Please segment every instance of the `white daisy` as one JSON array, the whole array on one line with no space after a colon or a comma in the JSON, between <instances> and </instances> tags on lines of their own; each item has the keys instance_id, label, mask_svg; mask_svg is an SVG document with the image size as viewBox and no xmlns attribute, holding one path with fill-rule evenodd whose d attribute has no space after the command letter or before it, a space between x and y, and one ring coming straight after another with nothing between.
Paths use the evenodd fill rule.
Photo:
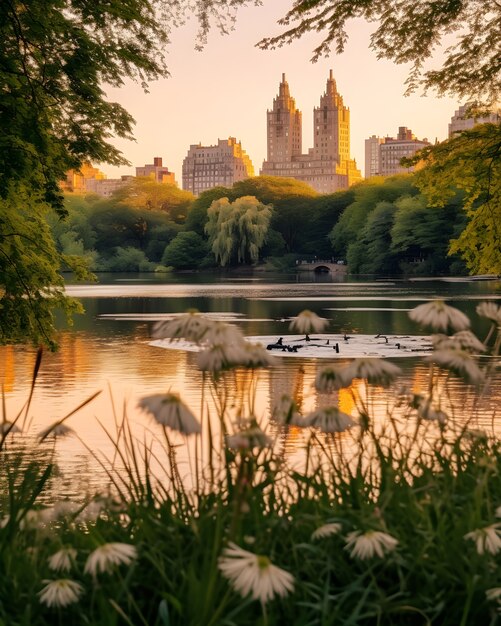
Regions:
<instances>
[{"instance_id":1,"label":"white daisy","mask_svg":"<svg viewBox=\"0 0 501 626\"><path fill-rule=\"evenodd\" d=\"M244 598L251 593L253 599L259 600L263 605L276 596L284 597L294 589L294 578L290 573L272 564L268 557L254 554L239 547L235 543L230 543L223 553L218 562L219 568L235 590Z\"/></svg>"},{"instance_id":2,"label":"white daisy","mask_svg":"<svg viewBox=\"0 0 501 626\"><path fill-rule=\"evenodd\" d=\"M462 378L467 382L475 385L483 382L484 378L484 374L480 369L471 354L463 350L451 349L441 349L436 351L431 355L423 358L424 360L435 363L441 367L450 371Z\"/></svg>"},{"instance_id":3,"label":"white daisy","mask_svg":"<svg viewBox=\"0 0 501 626\"><path fill-rule=\"evenodd\" d=\"M501 325L501 307L492 302L482 302L477 306L476 311L479 316L489 319L499 325Z\"/></svg>"},{"instance_id":4,"label":"white daisy","mask_svg":"<svg viewBox=\"0 0 501 626\"><path fill-rule=\"evenodd\" d=\"M38 509L36 510L29 510L23 516L23 512L17 514L16 522L18 522L20 530L31 530L43 527L46 521L45 516L46 509ZM6 515L0 519L0 528L5 528L11 521L11 515Z\"/></svg>"},{"instance_id":5,"label":"white daisy","mask_svg":"<svg viewBox=\"0 0 501 626\"><path fill-rule=\"evenodd\" d=\"M313 332L321 332L329 325L329 320L320 317L315 313L308 310L304 310L295 318L294 318L289 327L290 331L295 331L301 334L307 334Z\"/></svg>"},{"instance_id":6,"label":"white daisy","mask_svg":"<svg viewBox=\"0 0 501 626\"><path fill-rule=\"evenodd\" d=\"M19 521L19 528L23 530L36 529L41 529L45 527L47 523L50 519L49 515L50 509L46 508L41 508L27 511L27 512Z\"/></svg>"},{"instance_id":7,"label":"white daisy","mask_svg":"<svg viewBox=\"0 0 501 626\"><path fill-rule=\"evenodd\" d=\"M152 333L153 337L160 339L167 338L172 340L182 339L182 338L197 344L203 341L213 324L211 320L205 317L195 310L191 310L173 319L159 322L154 325Z\"/></svg>"},{"instance_id":8,"label":"white daisy","mask_svg":"<svg viewBox=\"0 0 501 626\"><path fill-rule=\"evenodd\" d=\"M244 341L238 344L226 344L224 343L211 345L206 349L198 353L197 358L198 366L200 370L216 373L228 370L240 366L246 363L248 358Z\"/></svg>"},{"instance_id":9,"label":"white daisy","mask_svg":"<svg viewBox=\"0 0 501 626\"><path fill-rule=\"evenodd\" d=\"M65 437L75 433L74 429L58 421L54 423L45 429L41 431L38 435L39 440L43 441L50 436L55 438L60 437Z\"/></svg>"},{"instance_id":10,"label":"white daisy","mask_svg":"<svg viewBox=\"0 0 501 626\"><path fill-rule=\"evenodd\" d=\"M321 408L305 416L303 425L317 428L325 433L330 433L343 432L351 428L357 424L351 417L351 416L341 411L336 407L329 407L325 408Z\"/></svg>"},{"instance_id":11,"label":"white daisy","mask_svg":"<svg viewBox=\"0 0 501 626\"><path fill-rule=\"evenodd\" d=\"M322 393L331 393L342 388L350 385L352 379L347 377L347 367L340 367L330 366L325 368L324 368L317 373L315 381L315 386L318 391Z\"/></svg>"},{"instance_id":12,"label":"white daisy","mask_svg":"<svg viewBox=\"0 0 501 626\"><path fill-rule=\"evenodd\" d=\"M481 555L487 552L494 555L500 551L501 547L501 532L500 528L501 524L498 523L472 531L464 535L464 539L470 539L475 542L477 551Z\"/></svg>"},{"instance_id":13,"label":"white daisy","mask_svg":"<svg viewBox=\"0 0 501 626\"><path fill-rule=\"evenodd\" d=\"M466 350L475 353L486 351L486 347L470 330L463 330L465 331L460 331L451 336L440 334L436 334L432 336L432 342L435 349L453 349Z\"/></svg>"},{"instance_id":14,"label":"white daisy","mask_svg":"<svg viewBox=\"0 0 501 626\"><path fill-rule=\"evenodd\" d=\"M487 589L485 593L488 601L501 602L501 587L497 587L495 588Z\"/></svg>"},{"instance_id":15,"label":"white daisy","mask_svg":"<svg viewBox=\"0 0 501 626\"><path fill-rule=\"evenodd\" d=\"M77 602L84 591L83 587L75 581L68 579L59 579L55 580L44 580L43 582L48 584L38 593L40 602L50 608L53 607L64 607Z\"/></svg>"},{"instance_id":16,"label":"white daisy","mask_svg":"<svg viewBox=\"0 0 501 626\"><path fill-rule=\"evenodd\" d=\"M365 379L369 384L387 387L401 374L401 370L397 365L385 360L377 358L360 358L354 360L344 371L342 375L347 387L355 378Z\"/></svg>"},{"instance_id":17,"label":"white daisy","mask_svg":"<svg viewBox=\"0 0 501 626\"><path fill-rule=\"evenodd\" d=\"M450 328L455 331L467 330L470 326L470 321L467 316L457 309L446 304L441 300L433 300L424 304L418 306L409 313L410 319L419 324L431 327L433 330L446 332Z\"/></svg>"},{"instance_id":18,"label":"white daisy","mask_svg":"<svg viewBox=\"0 0 501 626\"><path fill-rule=\"evenodd\" d=\"M272 412L272 417L278 424L302 426L304 425L296 403L293 398L286 394L282 394L273 407Z\"/></svg>"},{"instance_id":19,"label":"white daisy","mask_svg":"<svg viewBox=\"0 0 501 626\"><path fill-rule=\"evenodd\" d=\"M398 540L386 533L379 531L369 530L364 533L357 531L352 532L347 535L345 549L350 551L350 556L354 558L358 558L362 560L369 559L375 556L382 558L385 553L393 551L398 544Z\"/></svg>"},{"instance_id":20,"label":"white daisy","mask_svg":"<svg viewBox=\"0 0 501 626\"><path fill-rule=\"evenodd\" d=\"M243 344L245 340L243 334L239 328L234 325L223 322L217 321L212 323L207 332L203 341L209 345L222 345Z\"/></svg>"},{"instance_id":21,"label":"white daisy","mask_svg":"<svg viewBox=\"0 0 501 626\"><path fill-rule=\"evenodd\" d=\"M133 560L137 558L137 550L135 546L129 544L119 543L108 543L101 546L94 550L88 557L85 565L84 572L90 574L94 577L99 573L110 572L115 566L124 565L129 565Z\"/></svg>"},{"instance_id":22,"label":"white daisy","mask_svg":"<svg viewBox=\"0 0 501 626\"><path fill-rule=\"evenodd\" d=\"M242 346L244 357L241 363L235 364L250 369L254 369L264 367L268 367L276 363L276 358L271 355L270 353L262 344L258 343L245 342Z\"/></svg>"},{"instance_id":23,"label":"white daisy","mask_svg":"<svg viewBox=\"0 0 501 626\"><path fill-rule=\"evenodd\" d=\"M241 450L257 448L263 449L271 446L272 442L271 438L267 436L265 432L257 425L254 426L242 431L226 437L227 446L232 449L241 449Z\"/></svg>"},{"instance_id":24,"label":"white daisy","mask_svg":"<svg viewBox=\"0 0 501 626\"><path fill-rule=\"evenodd\" d=\"M312 533L311 538L312 540L321 539L340 533L342 529L342 523L328 523L318 528Z\"/></svg>"},{"instance_id":25,"label":"white daisy","mask_svg":"<svg viewBox=\"0 0 501 626\"><path fill-rule=\"evenodd\" d=\"M183 403L178 394L168 392L165 394L156 394L142 398L138 403L138 407L144 411L152 415L158 423L187 435L201 432L201 427L195 416L187 406Z\"/></svg>"},{"instance_id":26,"label":"white daisy","mask_svg":"<svg viewBox=\"0 0 501 626\"><path fill-rule=\"evenodd\" d=\"M55 571L69 571L76 558L77 554L76 550L72 548L63 548L48 558L48 562L49 568Z\"/></svg>"}]
</instances>

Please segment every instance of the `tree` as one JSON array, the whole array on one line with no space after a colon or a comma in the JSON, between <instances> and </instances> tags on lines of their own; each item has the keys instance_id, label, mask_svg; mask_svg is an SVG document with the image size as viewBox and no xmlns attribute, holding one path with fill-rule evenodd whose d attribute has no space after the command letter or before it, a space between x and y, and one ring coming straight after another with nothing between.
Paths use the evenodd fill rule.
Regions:
<instances>
[{"instance_id":1,"label":"tree","mask_svg":"<svg viewBox=\"0 0 501 626\"><path fill-rule=\"evenodd\" d=\"M68 312L77 308L74 302L65 297L58 269L69 262L57 250L44 222L51 209L65 214L59 184L68 169L77 168L86 160L119 164L127 162L109 141L110 137L131 137L133 118L118 104L107 100L103 85L119 87L128 79L138 80L146 90L148 81L167 74L163 52L172 24L178 23L183 14L196 14L200 24L199 38L203 42L212 19L224 30L231 21L234 6L246 4L246 0L204 0L167 2L163 0L1 0L0 5L0 189L1 214L0 223L0 254L4 271L0 278L0 323L2 342L43 341L54 347L53 310L61 307ZM40 229L40 241L35 246L32 240L34 222ZM10 317L18 309L24 320L16 325ZM33 265L34 272L25 271L28 257ZM81 270L72 259L72 267Z\"/></svg>"},{"instance_id":2,"label":"tree","mask_svg":"<svg viewBox=\"0 0 501 626\"><path fill-rule=\"evenodd\" d=\"M113 195L115 199L135 209L148 209L166 212L172 220L177 223L185 223L189 207L195 198L191 192L185 191L172 184L159 183L152 179L147 177L139 177L133 179L124 187L116 191Z\"/></svg>"},{"instance_id":3,"label":"tree","mask_svg":"<svg viewBox=\"0 0 501 626\"><path fill-rule=\"evenodd\" d=\"M263 245L270 222L272 211L271 207L263 204L252 196L244 196L239 198L232 203L226 198L214 201L208 209L208 219L205 229L209 239L209 243L217 261L223 266L233 263L257 263L260 249Z\"/></svg>"},{"instance_id":4,"label":"tree","mask_svg":"<svg viewBox=\"0 0 501 626\"><path fill-rule=\"evenodd\" d=\"M255 196L261 203L272 205L273 209L271 227L283 237L288 251L298 251L307 240L308 227L311 217L311 208L313 199L321 197L316 191L304 182L293 179L268 176L258 176L236 182L232 188L217 187L202 193L193 203L189 210L186 225L186 230L193 230L203 235L207 217L207 211L213 201L226 197L231 202L243 196Z\"/></svg>"},{"instance_id":5,"label":"tree","mask_svg":"<svg viewBox=\"0 0 501 626\"><path fill-rule=\"evenodd\" d=\"M390 234L396 209L394 203L383 201L378 203L369 216L356 241L348 245L347 259L351 272L363 274L394 274L396 270L393 257L390 251L391 238Z\"/></svg>"},{"instance_id":6,"label":"tree","mask_svg":"<svg viewBox=\"0 0 501 626\"><path fill-rule=\"evenodd\" d=\"M460 197L455 197L444 207L430 207L424 195L399 199L395 203L397 208L391 233L391 251L397 256L401 269L406 273L412 273L424 275L433 275L451 273L451 267L456 267L464 272L466 268L452 255L448 256L449 242L456 229L462 230L464 223Z\"/></svg>"},{"instance_id":7,"label":"tree","mask_svg":"<svg viewBox=\"0 0 501 626\"><path fill-rule=\"evenodd\" d=\"M286 244L287 253L299 251L306 240L305 236L311 215L311 204L313 199L318 197L318 193L306 183L290 178L267 176L259 176L240 181L234 184L230 198L235 199L242 196L254 196L262 203L272 205L274 209L270 226L281 234Z\"/></svg>"},{"instance_id":8,"label":"tree","mask_svg":"<svg viewBox=\"0 0 501 626\"><path fill-rule=\"evenodd\" d=\"M117 247L130 247L139 249L146 253L150 261L159 261L165 247L175 236L181 227L170 220L168 215L160 211L134 209L111 198L98 201L88 215L88 222L93 230L95 237L95 248L102 255L106 257L113 256Z\"/></svg>"},{"instance_id":9,"label":"tree","mask_svg":"<svg viewBox=\"0 0 501 626\"><path fill-rule=\"evenodd\" d=\"M432 148L427 148L420 153L420 158L427 160L427 166L416 174L416 183L425 195L432 206L443 207L459 188L464 192L464 207L468 221L465 227L456 239L451 242L450 253L460 253L471 273L501 273L501 124L482 124Z\"/></svg>"},{"instance_id":10,"label":"tree","mask_svg":"<svg viewBox=\"0 0 501 626\"><path fill-rule=\"evenodd\" d=\"M332 47L340 54L344 49L347 39L346 24L353 19L362 18L377 25L371 37L371 46L379 58L387 58L398 64L412 63L407 83L409 92L420 86L426 90L436 90L440 95L451 94L463 99L476 101L480 98L489 104L497 103L501 94L501 36L500 19L501 7L498 0L443 0L416 2L412 0L296 0L286 15L280 22L287 29L278 36L263 39L259 44L262 48L275 48L311 32L324 32L324 39L314 51L313 60L329 53ZM425 64L439 48L443 55L442 67L424 70ZM452 35L453 43L449 44Z\"/></svg>"},{"instance_id":11,"label":"tree","mask_svg":"<svg viewBox=\"0 0 501 626\"><path fill-rule=\"evenodd\" d=\"M333 250L329 235L345 209L355 200L356 186L353 186L348 189L330 194L323 194L309 201L308 220L302 231L302 238L303 242L300 252L304 254L315 255L321 259L327 259L332 256Z\"/></svg>"},{"instance_id":12,"label":"tree","mask_svg":"<svg viewBox=\"0 0 501 626\"><path fill-rule=\"evenodd\" d=\"M285 241L282 235L277 231L272 228L269 228L266 234L263 247L261 250L261 254L264 258L269 257L282 257L286 252L286 246Z\"/></svg>"},{"instance_id":13,"label":"tree","mask_svg":"<svg viewBox=\"0 0 501 626\"><path fill-rule=\"evenodd\" d=\"M203 192L192 202L189 209L185 225L186 231L194 231L203 237L205 233L205 225L207 222L207 212L213 201L218 200L224 197L231 197L232 193L231 189L226 187L218 186Z\"/></svg>"},{"instance_id":14,"label":"tree","mask_svg":"<svg viewBox=\"0 0 501 626\"><path fill-rule=\"evenodd\" d=\"M34 340L54 347L53 311L58 308L71 312L79 309L75 302L66 298L58 268L68 265L68 258L57 252L45 219L52 208L64 215L63 201L58 182L69 168L77 168L87 158L119 164L125 161L107 139L112 134L122 137L130 135L133 119L120 106L105 99L101 81L118 87L126 76L143 80L155 78L164 72L159 46L164 44L167 38L150 5L138 0L119 2L100 0L90 3L73 0L49 0L42 2L31 0L6 0L0 3L0 192L2 211L0 234L0 254L3 260L0 284L0 322L3 342Z\"/></svg>"},{"instance_id":15,"label":"tree","mask_svg":"<svg viewBox=\"0 0 501 626\"><path fill-rule=\"evenodd\" d=\"M44 343L54 349L56 345L53 336L54 310L59 309L65 312L69 322L73 313L81 312L82 308L77 301L66 296L64 292L64 282L57 269L63 264L81 272L82 268L75 257L58 253L45 216L50 209L43 200L21 186L11 183L4 197L0 197L0 274L1 278L0 311L0 341L5 344L14 341L25 341L29 338L36 343Z\"/></svg>"},{"instance_id":16,"label":"tree","mask_svg":"<svg viewBox=\"0 0 501 626\"><path fill-rule=\"evenodd\" d=\"M356 241L370 214L380 201L392 202L405 195L414 195L419 192L413 184L413 175L403 175L384 179L375 177L354 187L354 201L344 210L329 236L335 255L342 258L346 256L349 244Z\"/></svg>"},{"instance_id":17,"label":"tree","mask_svg":"<svg viewBox=\"0 0 501 626\"><path fill-rule=\"evenodd\" d=\"M117 247L114 256L103 265L102 269L106 271L127 272L148 271L152 271L155 266L147 260L145 253L141 250L134 247Z\"/></svg>"},{"instance_id":18,"label":"tree","mask_svg":"<svg viewBox=\"0 0 501 626\"><path fill-rule=\"evenodd\" d=\"M208 252L207 242L197 233L193 231L179 232L174 239L166 246L162 258L162 265L179 269L188 269L197 268L206 256Z\"/></svg>"}]
</instances>

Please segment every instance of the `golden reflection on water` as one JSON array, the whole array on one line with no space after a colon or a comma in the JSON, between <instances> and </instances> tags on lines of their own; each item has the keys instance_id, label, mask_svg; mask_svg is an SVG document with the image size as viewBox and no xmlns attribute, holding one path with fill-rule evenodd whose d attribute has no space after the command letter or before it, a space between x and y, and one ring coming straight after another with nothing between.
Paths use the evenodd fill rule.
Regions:
<instances>
[{"instance_id":1,"label":"golden reflection on water","mask_svg":"<svg viewBox=\"0 0 501 626\"><path fill-rule=\"evenodd\" d=\"M196 415L200 415L204 380L196 365L196 354L177 350L167 350L149 346L147 328L139 326L132 337L102 337L87 331L61 333L59 352L44 355L29 415L32 420L30 433L34 435L66 415L99 389L103 391L94 401L69 418L68 423L79 436L58 440L55 445L56 456L61 472L57 482L59 492L67 496L81 496L104 487L107 481L105 473L96 459L88 452L87 445L101 461L114 457L114 446L106 432L115 433L115 421L127 412L135 436L141 441L146 433L158 434L158 426L136 408L139 397L170 390L178 393ZM274 399L285 393L294 397L303 414L336 403L343 412L356 416L354 397L368 393L363 383L356 380L351 387L332 394L319 394L313 386L318 369L326 365L325 361L302 359L278 359L278 365L257 375L240 370L227 378L230 397L229 414L232 419L253 414L266 425ZM25 347L1 347L0 352L0 379L3 385L7 419L12 419L21 409L28 396L36 351ZM478 410L478 426L489 427L501 396L500 379L494 380L482 401L475 408L471 389L458 379L451 379L448 384L452 414L463 415ZM427 392L429 366L417 360L407 364L398 363L404 367L403 381L416 393ZM306 435L298 428L289 428L281 441L284 451L293 459L300 459ZM376 419L384 423L389 397L386 391L378 388L372 391L371 401ZM178 453L187 476L191 470L185 447ZM44 444L38 451L43 458L49 459L53 449ZM213 412L215 407L207 392L203 398ZM438 379L439 390L445 385L445 376ZM257 389L254 404L252 389ZM178 443L184 443L182 439L173 438ZM277 431L271 423L271 432Z\"/></svg>"},{"instance_id":2,"label":"golden reflection on water","mask_svg":"<svg viewBox=\"0 0 501 626\"><path fill-rule=\"evenodd\" d=\"M2 380L4 392L11 392L13 389L15 380L14 363L14 348L11 346L6 346L3 350L3 356L2 354L4 365L3 363L4 372L3 370Z\"/></svg>"}]
</instances>

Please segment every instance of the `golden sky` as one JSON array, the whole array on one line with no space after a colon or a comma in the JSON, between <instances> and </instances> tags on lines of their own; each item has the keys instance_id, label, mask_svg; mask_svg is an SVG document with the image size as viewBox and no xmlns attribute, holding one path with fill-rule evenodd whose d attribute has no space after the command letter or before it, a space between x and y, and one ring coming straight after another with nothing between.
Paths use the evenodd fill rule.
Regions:
<instances>
[{"instance_id":1,"label":"golden sky","mask_svg":"<svg viewBox=\"0 0 501 626\"><path fill-rule=\"evenodd\" d=\"M312 145L312 129L313 111L325 89L329 69L333 69L338 89L351 111L351 152L362 172L364 168L364 140L371 135L396 136L398 126L408 126L420 140L425 137L432 141L445 139L450 118L461 103L454 99L417 95L403 97L407 68L388 61L378 61L374 52L369 49L369 37L375 27L360 20L351 21L348 31L350 36L345 52L312 64L309 60L319 37L316 33L275 51L261 51L253 45L263 37L281 32L276 22L292 4L292 0L264 0L264 6L241 9L238 14L235 30L224 37L214 29L203 52L195 51L196 23L190 22L173 32L167 56L171 77L151 84L149 94L144 94L140 86L128 83L121 89L109 89L109 96L123 105L136 119L135 142L117 141L117 145L132 163L132 167L100 167L111 177L134 173L133 167L151 162L154 156L162 156L180 186L182 161L191 144L215 145L218 138L236 137L249 155L257 174L266 155L266 109L271 108L283 71L287 77L292 95L303 114L303 153Z\"/></svg>"}]
</instances>

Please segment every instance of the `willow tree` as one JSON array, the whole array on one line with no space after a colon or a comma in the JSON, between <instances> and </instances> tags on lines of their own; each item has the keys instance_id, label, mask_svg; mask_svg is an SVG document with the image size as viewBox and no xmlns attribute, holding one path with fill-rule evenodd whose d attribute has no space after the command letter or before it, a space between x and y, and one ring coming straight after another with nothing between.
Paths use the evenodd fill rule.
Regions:
<instances>
[{"instance_id":1,"label":"willow tree","mask_svg":"<svg viewBox=\"0 0 501 626\"><path fill-rule=\"evenodd\" d=\"M264 244L272 213L272 206L262 204L255 196L242 196L231 203L228 198L222 198L213 202L208 210L208 220L205 226L205 231L208 236L211 249L221 266L244 263L257 263L259 256L259 251Z\"/></svg>"}]
</instances>

